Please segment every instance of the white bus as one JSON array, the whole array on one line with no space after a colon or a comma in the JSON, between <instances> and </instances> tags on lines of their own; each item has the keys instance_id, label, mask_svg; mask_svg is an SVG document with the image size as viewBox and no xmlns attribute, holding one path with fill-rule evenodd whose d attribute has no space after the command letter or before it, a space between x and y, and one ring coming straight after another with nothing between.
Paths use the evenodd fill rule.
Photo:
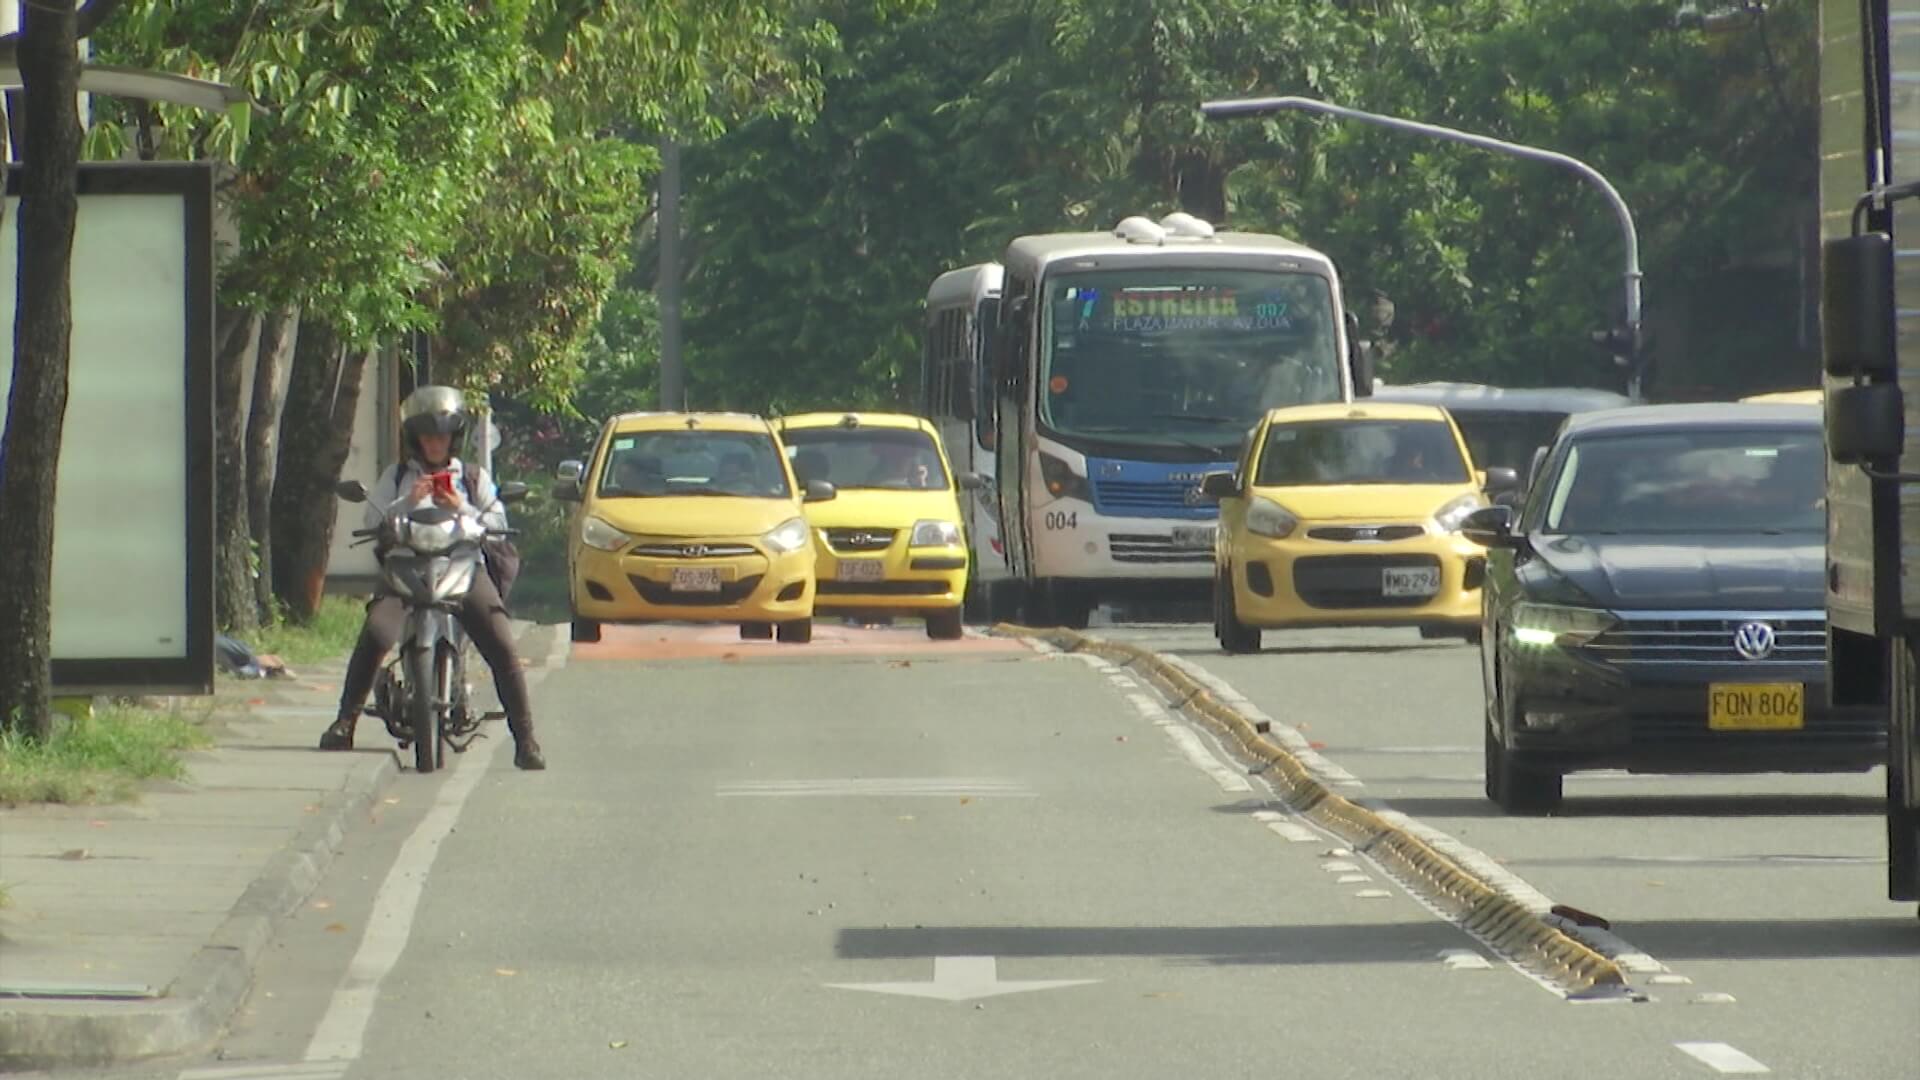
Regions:
<instances>
[{"instance_id":1,"label":"white bus","mask_svg":"<svg viewBox=\"0 0 1920 1080\"><path fill-rule=\"evenodd\" d=\"M981 489L963 493L963 513L972 556L968 602L970 618L991 618L994 613L992 599L1010 575L998 520L997 497L994 490L995 405L988 351L997 321L1003 271L997 263L966 266L942 274L933 281L926 296L921 381L921 414L935 424L955 470L976 472L986 481Z\"/></svg>"},{"instance_id":2,"label":"white bus","mask_svg":"<svg viewBox=\"0 0 1920 1080\"><path fill-rule=\"evenodd\" d=\"M1269 407L1349 400L1372 392L1370 362L1360 354L1332 259L1318 251L1274 235L1224 232L1179 212L1158 222L1130 216L1110 232L1018 237L1003 253L1003 298L993 352L997 406L996 484L1011 583L1030 625L1084 626L1095 603L1151 596L1204 597L1211 582L1217 508L1198 494L1199 480L1209 471L1232 469L1252 428Z\"/></svg>"}]
</instances>

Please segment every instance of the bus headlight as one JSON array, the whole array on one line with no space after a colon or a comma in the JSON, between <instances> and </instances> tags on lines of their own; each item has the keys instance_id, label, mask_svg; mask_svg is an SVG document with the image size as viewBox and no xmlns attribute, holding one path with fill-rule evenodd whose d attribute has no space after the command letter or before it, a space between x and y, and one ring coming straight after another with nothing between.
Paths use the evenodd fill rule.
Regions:
<instances>
[{"instance_id":1,"label":"bus headlight","mask_svg":"<svg viewBox=\"0 0 1920 1080\"><path fill-rule=\"evenodd\" d=\"M1045 452L1039 452L1039 459L1043 481L1048 492L1058 498L1069 498L1092 502L1090 487L1087 478L1075 472L1067 462Z\"/></svg>"},{"instance_id":2,"label":"bus headlight","mask_svg":"<svg viewBox=\"0 0 1920 1080\"><path fill-rule=\"evenodd\" d=\"M958 523L942 520L922 520L915 523L911 532L910 547L944 547L959 546L961 542Z\"/></svg>"},{"instance_id":3,"label":"bus headlight","mask_svg":"<svg viewBox=\"0 0 1920 1080\"><path fill-rule=\"evenodd\" d=\"M1299 526L1298 518L1279 504L1264 497L1256 497L1251 500L1245 521L1247 529L1255 534L1278 539L1287 537Z\"/></svg>"}]
</instances>

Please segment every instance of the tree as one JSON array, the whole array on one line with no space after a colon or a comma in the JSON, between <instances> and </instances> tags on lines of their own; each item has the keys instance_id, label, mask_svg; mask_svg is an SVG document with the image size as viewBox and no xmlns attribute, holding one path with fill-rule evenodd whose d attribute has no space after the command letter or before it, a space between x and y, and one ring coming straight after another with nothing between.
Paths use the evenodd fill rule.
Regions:
<instances>
[{"instance_id":1,"label":"tree","mask_svg":"<svg viewBox=\"0 0 1920 1080\"><path fill-rule=\"evenodd\" d=\"M0 541L9 556L0 560L0 727L44 739L51 730L51 597L55 484L66 406L71 337L71 265L78 203L77 174L80 152L78 39L109 17L119 0L91 0L77 12L71 4L26 5L19 37L0 43L0 59L16 51L27 103L18 232L18 301L13 331L14 361L4 436L0 436Z\"/></svg>"}]
</instances>

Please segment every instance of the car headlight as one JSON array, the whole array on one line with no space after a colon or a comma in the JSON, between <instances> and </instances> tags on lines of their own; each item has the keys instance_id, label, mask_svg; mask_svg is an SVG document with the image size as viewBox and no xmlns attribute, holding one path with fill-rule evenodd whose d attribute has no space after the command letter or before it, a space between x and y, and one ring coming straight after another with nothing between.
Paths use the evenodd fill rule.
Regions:
<instances>
[{"instance_id":1,"label":"car headlight","mask_svg":"<svg viewBox=\"0 0 1920 1080\"><path fill-rule=\"evenodd\" d=\"M1618 620L1610 613L1602 610L1532 603L1516 604L1511 617L1512 637L1517 644L1536 646L1576 646L1586 643L1615 626Z\"/></svg>"},{"instance_id":2,"label":"car headlight","mask_svg":"<svg viewBox=\"0 0 1920 1080\"><path fill-rule=\"evenodd\" d=\"M1484 505L1480 497L1474 494L1467 494L1450 501L1434 513L1433 520L1442 532L1458 532L1465 520L1470 514Z\"/></svg>"},{"instance_id":3,"label":"car headlight","mask_svg":"<svg viewBox=\"0 0 1920 1080\"><path fill-rule=\"evenodd\" d=\"M1048 492L1057 498L1070 498L1091 502L1092 498L1087 478L1075 472L1066 461L1041 451L1038 455L1043 481Z\"/></svg>"},{"instance_id":4,"label":"car headlight","mask_svg":"<svg viewBox=\"0 0 1920 1080\"><path fill-rule=\"evenodd\" d=\"M807 546L811 537L810 529L804 518L796 517L784 522L763 536L762 540L766 545L777 553L786 554L801 550Z\"/></svg>"},{"instance_id":5,"label":"car headlight","mask_svg":"<svg viewBox=\"0 0 1920 1080\"><path fill-rule=\"evenodd\" d=\"M1286 538L1300 525L1298 518L1279 504L1264 497L1256 497L1251 500L1245 521L1247 529L1256 534L1273 538Z\"/></svg>"},{"instance_id":6,"label":"car headlight","mask_svg":"<svg viewBox=\"0 0 1920 1080\"><path fill-rule=\"evenodd\" d=\"M911 532L910 547L941 547L958 546L961 542L959 526L954 522L942 520L923 520L915 522Z\"/></svg>"},{"instance_id":7,"label":"car headlight","mask_svg":"<svg viewBox=\"0 0 1920 1080\"><path fill-rule=\"evenodd\" d=\"M591 547L605 551L618 551L632 541L632 537L597 517L587 516L582 523L581 532L581 541Z\"/></svg>"}]
</instances>

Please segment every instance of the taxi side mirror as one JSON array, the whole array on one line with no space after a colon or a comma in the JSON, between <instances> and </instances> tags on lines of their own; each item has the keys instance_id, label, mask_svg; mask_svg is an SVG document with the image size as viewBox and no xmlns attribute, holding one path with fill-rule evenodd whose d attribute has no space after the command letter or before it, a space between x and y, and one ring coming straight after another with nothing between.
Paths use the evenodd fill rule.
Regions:
<instances>
[{"instance_id":1,"label":"taxi side mirror","mask_svg":"<svg viewBox=\"0 0 1920 1080\"><path fill-rule=\"evenodd\" d=\"M804 486L804 494L803 501L810 503L834 500L837 496L837 490L833 484L827 481L815 479L807 481Z\"/></svg>"},{"instance_id":2,"label":"taxi side mirror","mask_svg":"<svg viewBox=\"0 0 1920 1080\"><path fill-rule=\"evenodd\" d=\"M974 491L983 490L986 485L985 478L976 472L966 472L959 475L958 479L959 485L963 490Z\"/></svg>"},{"instance_id":3,"label":"taxi side mirror","mask_svg":"<svg viewBox=\"0 0 1920 1080\"><path fill-rule=\"evenodd\" d=\"M497 492L498 501L504 504L511 504L523 501L529 496L529 488L524 482L510 481L498 485Z\"/></svg>"},{"instance_id":4,"label":"taxi side mirror","mask_svg":"<svg viewBox=\"0 0 1920 1080\"><path fill-rule=\"evenodd\" d=\"M1503 494L1517 491L1521 485L1517 471L1509 467L1490 467L1483 471L1482 488L1491 494Z\"/></svg>"},{"instance_id":5,"label":"taxi side mirror","mask_svg":"<svg viewBox=\"0 0 1920 1080\"><path fill-rule=\"evenodd\" d=\"M1199 486L1202 495L1213 500L1233 497L1239 494L1239 486L1235 480L1233 473L1223 471L1207 473L1203 478Z\"/></svg>"}]
</instances>

